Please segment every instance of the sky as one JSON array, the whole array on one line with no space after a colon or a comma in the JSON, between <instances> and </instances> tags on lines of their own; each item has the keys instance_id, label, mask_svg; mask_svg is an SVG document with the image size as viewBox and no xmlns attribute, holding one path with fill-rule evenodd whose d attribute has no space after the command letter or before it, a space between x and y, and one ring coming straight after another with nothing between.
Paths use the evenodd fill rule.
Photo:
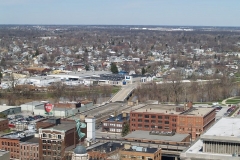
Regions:
<instances>
[{"instance_id":1,"label":"sky","mask_svg":"<svg viewBox=\"0 0 240 160\"><path fill-rule=\"evenodd\" d=\"M0 0L0 24L37 24L42 25L46 24L91 25L169 25L192 26L240 26L240 0Z\"/></svg>"}]
</instances>

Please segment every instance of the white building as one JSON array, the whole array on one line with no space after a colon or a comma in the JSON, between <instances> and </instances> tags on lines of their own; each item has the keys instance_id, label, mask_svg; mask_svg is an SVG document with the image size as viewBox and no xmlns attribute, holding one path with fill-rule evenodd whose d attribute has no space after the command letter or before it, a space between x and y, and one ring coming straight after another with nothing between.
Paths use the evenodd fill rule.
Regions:
<instances>
[{"instance_id":1,"label":"white building","mask_svg":"<svg viewBox=\"0 0 240 160\"><path fill-rule=\"evenodd\" d=\"M181 153L180 158L183 160L195 160L199 159L204 160L217 160L215 159L222 160L239 160L240 158L240 138L239 140L240 134L240 118L231 118L227 117L221 119L214 124L209 130L200 137L200 139L189 148L185 151Z\"/></svg>"}]
</instances>

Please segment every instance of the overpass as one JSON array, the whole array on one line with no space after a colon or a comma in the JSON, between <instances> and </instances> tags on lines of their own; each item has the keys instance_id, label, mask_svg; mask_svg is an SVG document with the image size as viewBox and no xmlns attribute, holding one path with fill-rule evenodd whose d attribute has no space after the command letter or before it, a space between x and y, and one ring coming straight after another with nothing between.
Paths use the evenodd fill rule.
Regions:
<instances>
[{"instance_id":1,"label":"overpass","mask_svg":"<svg viewBox=\"0 0 240 160\"><path fill-rule=\"evenodd\" d=\"M130 85L124 86L122 87L120 91L119 91L112 97L111 98L109 101L112 102L124 102L130 97L136 86L132 84L128 84Z\"/></svg>"}]
</instances>

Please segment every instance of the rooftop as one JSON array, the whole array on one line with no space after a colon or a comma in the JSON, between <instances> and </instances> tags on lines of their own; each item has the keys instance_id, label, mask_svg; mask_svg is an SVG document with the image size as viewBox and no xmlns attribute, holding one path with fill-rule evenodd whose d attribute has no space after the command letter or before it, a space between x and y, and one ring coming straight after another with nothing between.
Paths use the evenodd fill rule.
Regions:
<instances>
[{"instance_id":1,"label":"rooftop","mask_svg":"<svg viewBox=\"0 0 240 160\"><path fill-rule=\"evenodd\" d=\"M19 131L7 134L1 136L1 138L13 139L17 139L25 141L31 139L31 137L33 137L36 132L34 131L26 130L24 131Z\"/></svg>"},{"instance_id":2,"label":"rooftop","mask_svg":"<svg viewBox=\"0 0 240 160\"><path fill-rule=\"evenodd\" d=\"M197 107L194 107L190 108L191 109L185 111L180 114L183 115L188 115L197 116L195 115L199 116L203 116L207 114L213 110L215 109L213 108L207 108Z\"/></svg>"},{"instance_id":3,"label":"rooftop","mask_svg":"<svg viewBox=\"0 0 240 160\"><path fill-rule=\"evenodd\" d=\"M124 147L123 151L138 152L152 153L156 153L154 152L158 151L158 148L154 148L146 147L136 146L132 145L132 146L128 144L125 144Z\"/></svg>"},{"instance_id":4,"label":"rooftop","mask_svg":"<svg viewBox=\"0 0 240 160\"><path fill-rule=\"evenodd\" d=\"M121 122L129 120L129 116L127 113L125 118L123 115L125 114L120 114L114 117L112 117L106 120L107 121L111 121L114 122L112 121L117 122Z\"/></svg>"},{"instance_id":5,"label":"rooftop","mask_svg":"<svg viewBox=\"0 0 240 160\"><path fill-rule=\"evenodd\" d=\"M201 136L202 139L206 139L220 141L226 141L230 142L231 141L236 142L236 141L240 142L240 118L235 118L226 117L222 118L216 123L205 133Z\"/></svg>"},{"instance_id":6,"label":"rooftop","mask_svg":"<svg viewBox=\"0 0 240 160\"><path fill-rule=\"evenodd\" d=\"M101 144L94 147L90 148L87 149L87 152L94 151L104 152L109 153L114 151L123 147L123 145L119 143L111 142L108 142Z\"/></svg>"},{"instance_id":7,"label":"rooftop","mask_svg":"<svg viewBox=\"0 0 240 160\"><path fill-rule=\"evenodd\" d=\"M34 137L30 139L29 139L24 142L21 143L34 143L39 144L39 138Z\"/></svg>"},{"instance_id":8,"label":"rooftop","mask_svg":"<svg viewBox=\"0 0 240 160\"><path fill-rule=\"evenodd\" d=\"M38 101L34 101L26 103L25 103L20 106L25 105L29 105L33 106L44 105L44 102Z\"/></svg>"},{"instance_id":9,"label":"rooftop","mask_svg":"<svg viewBox=\"0 0 240 160\"><path fill-rule=\"evenodd\" d=\"M10 106L4 105L0 105L0 112L2 112L8 109L15 108L21 107L19 106Z\"/></svg>"},{"instance_id":10,"label":"rooftop","mask_svg":"<svg viewBox=\"0 0 240 160\"><path fill-rule=\"evenodd\" d=\"M0 150L0 157L8 153L10 152L5 150Z\"/></svg>"},{"instance_id":11,"label":"rooftop","mask_svg":"<svg viewBox=\"0 0 240 160\"><path fill-rule=\"evenodd\" d=\"M73 122L68 122L70 123L64 122L60 122L62 123L56 126L54 126L50 128L44 129L45 130L51 130L52 129L62 131L67 131L72 129L76 127L74 126L77 125Z\"/></svg>"},{"instance_id":12,"label":"rooftop","mask_svg":"<svg viewBox=\"0 0 240 160\"><path fill-rule=\"evenodd\" d=\"M177 133L172 136L155 135L150 134L150 132L148 131L143 131L137 130L132 132L123 138L129 139L130 138L135 139L139 139L154 140L161 141L176 142L180 142L184 140L185 138L189 136L189 134L177 134Z\"/></svg>"},{"instance_id":13,"label":"rooftop","mask_svg":"<svg viewBox=\"0 0 240 160\"><path fill-rule=\"evenodd\" d=\"M174 105L170 105L154 104L149 104L141 108L135 110L132 112L140 112L145 113L143 112L156 113L172 114L176 114L177 115L181 113L182 112L176 112L176 107L178 107Z\"/></svg>"}]
</instances>

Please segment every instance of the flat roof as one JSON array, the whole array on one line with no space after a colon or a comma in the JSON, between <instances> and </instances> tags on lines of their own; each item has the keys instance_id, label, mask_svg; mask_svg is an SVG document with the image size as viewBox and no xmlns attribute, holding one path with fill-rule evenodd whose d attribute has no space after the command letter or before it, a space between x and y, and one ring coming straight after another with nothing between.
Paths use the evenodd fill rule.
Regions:
<instances>
[{"instance_id":1,"label":"flat roof","mask_svg":"<svg viewBox=\"0 0 240 160\"><path fill-rule=\"evenodd\" d=\"M0 157L8 153L9 153L9 151L3 150L0 149Z\"/></svg>"},{"instance_id":2,"label":"flat roof","mask_svg":"<svg viewBox=\"0 0 240 160\"><path fill-rule=\"evenodd\" d=\"M12 106L0 105L0 112L2 112L8 109L17 108L21 106Z\"/></svg>"},{"instance_id":3,"label":"flat roof","mask_svg":"<svg viewBox=\"0 0 240 160\"><path fill-rule=\"evenodd\" d=\"M208 108L202 107L204 108L200 107L194 107L190 108L190 109L186 111L181 113L181 115L187 115L192 116L190 115L195 116L203 116L207 114L213 110L215 109L213 108Z\"/></svg>"},{"instance_id":4,"label":"flat roof","mask_svg":"<svg viewBox=\"0 0 240 160\"><path fill-rule=\"evenodd\" d=\"M32 138L24 142L21 143L35 143L39 144L39 138L35 137Z\"/></svg>"},{"instance_id":5,"label":"flat roof","mask_svg":"<svg viewBox=\"0 0 240 160\"><path fill-rule=\"evenodd\" d=\"M72 122L66 123L64 123L60 122L62 123L56 126L50 127L56 130L62 130L67 131L72 129L75 128L76 124L74 122L70 123Z\"/></svg>"},{"instance_id":6,"label":"flat roof","mask_svg":"<svg viewBox=\"0 0 240 160\"><path fill-rule=\"evenodd\" d=\"M88 147L87 152L92 151L97 151L109 153L114 151L124 146L120 143L111 142L107 142L105 143L104 143L100 145L94 146L96 147L89 148Z\"/></svg>"},{"instance_id":7,"label":"flat roof","mask_svg":"<svg viewBox=\"0 0 240 160\"><path fill-rule=\"evenodd\" d=\"M132 145L129 149L124 148L123 151L134 152L139 152L150 153L154 153L159 150L158 149L158 148L143 147L139 146Z\"/></svg>"},{"instance_id":8,"label":"flat roof","mask_svg":"<svg viewBox=\"0 0 240 160\"><path fill-rule=\"evenodd\" d=\"M207 140L207 139L211 140L228 141L236 141L240 142L240 118L237 118L225 117L218 120L210 129L201 136L201 138Z\"/></svg>"},{"instance_id":9,"label":"flat roof","mask_svg":"<svg viewBox=\"0 0 240 160\"><path fill-rule=\"evenodd\" d=\"M133 111L134 112L139 112L146 113L144 112L155 113L159 113L170 114L174 114L178 115L182 112L176 112L176 107L179 107L174 105L170 105L154 104L149 104L145 106L144 106L141 108L139 108Z\"/></svg>"},{"instance_id":10,"label":"flat roof","mask_svg":"<svg viewBox=\"0 0 240 160\"><path fill-rule=\"evenodd\" d=\"M128 120L130 119L128 118L130 118L128 114L126 114L126 117L123 117L123 114L120 114L114 117L112 117L106 120L106 121L113 122L122 122Z\"/></svg>"},{"instance_id":11,"label":"flat roof","mask_svg":"<svg viewBox=\"0 0 240 160\"><path fill-rule=\"evenodd\" d=\"M33 102L28 102L20 105L20 106L29 105L36 106L45 104L43 103L45 102L37 101L31 101Z\"/></svg>"},{"instance_id":12,"label":"flat roof","mask_svg":"<svg viewBox=\"0 0 240 160\"><path fill-rule=\"evenodd\" d=\"M150 135L150 131L143 131L137 130L132 132L123 138L141 139L152 140L164 141L175 142L180 142L184 140L185 138L189 136L189 134L179 134L177 133L172 136L155 135Z\"/></svg>"}]
</instances>

